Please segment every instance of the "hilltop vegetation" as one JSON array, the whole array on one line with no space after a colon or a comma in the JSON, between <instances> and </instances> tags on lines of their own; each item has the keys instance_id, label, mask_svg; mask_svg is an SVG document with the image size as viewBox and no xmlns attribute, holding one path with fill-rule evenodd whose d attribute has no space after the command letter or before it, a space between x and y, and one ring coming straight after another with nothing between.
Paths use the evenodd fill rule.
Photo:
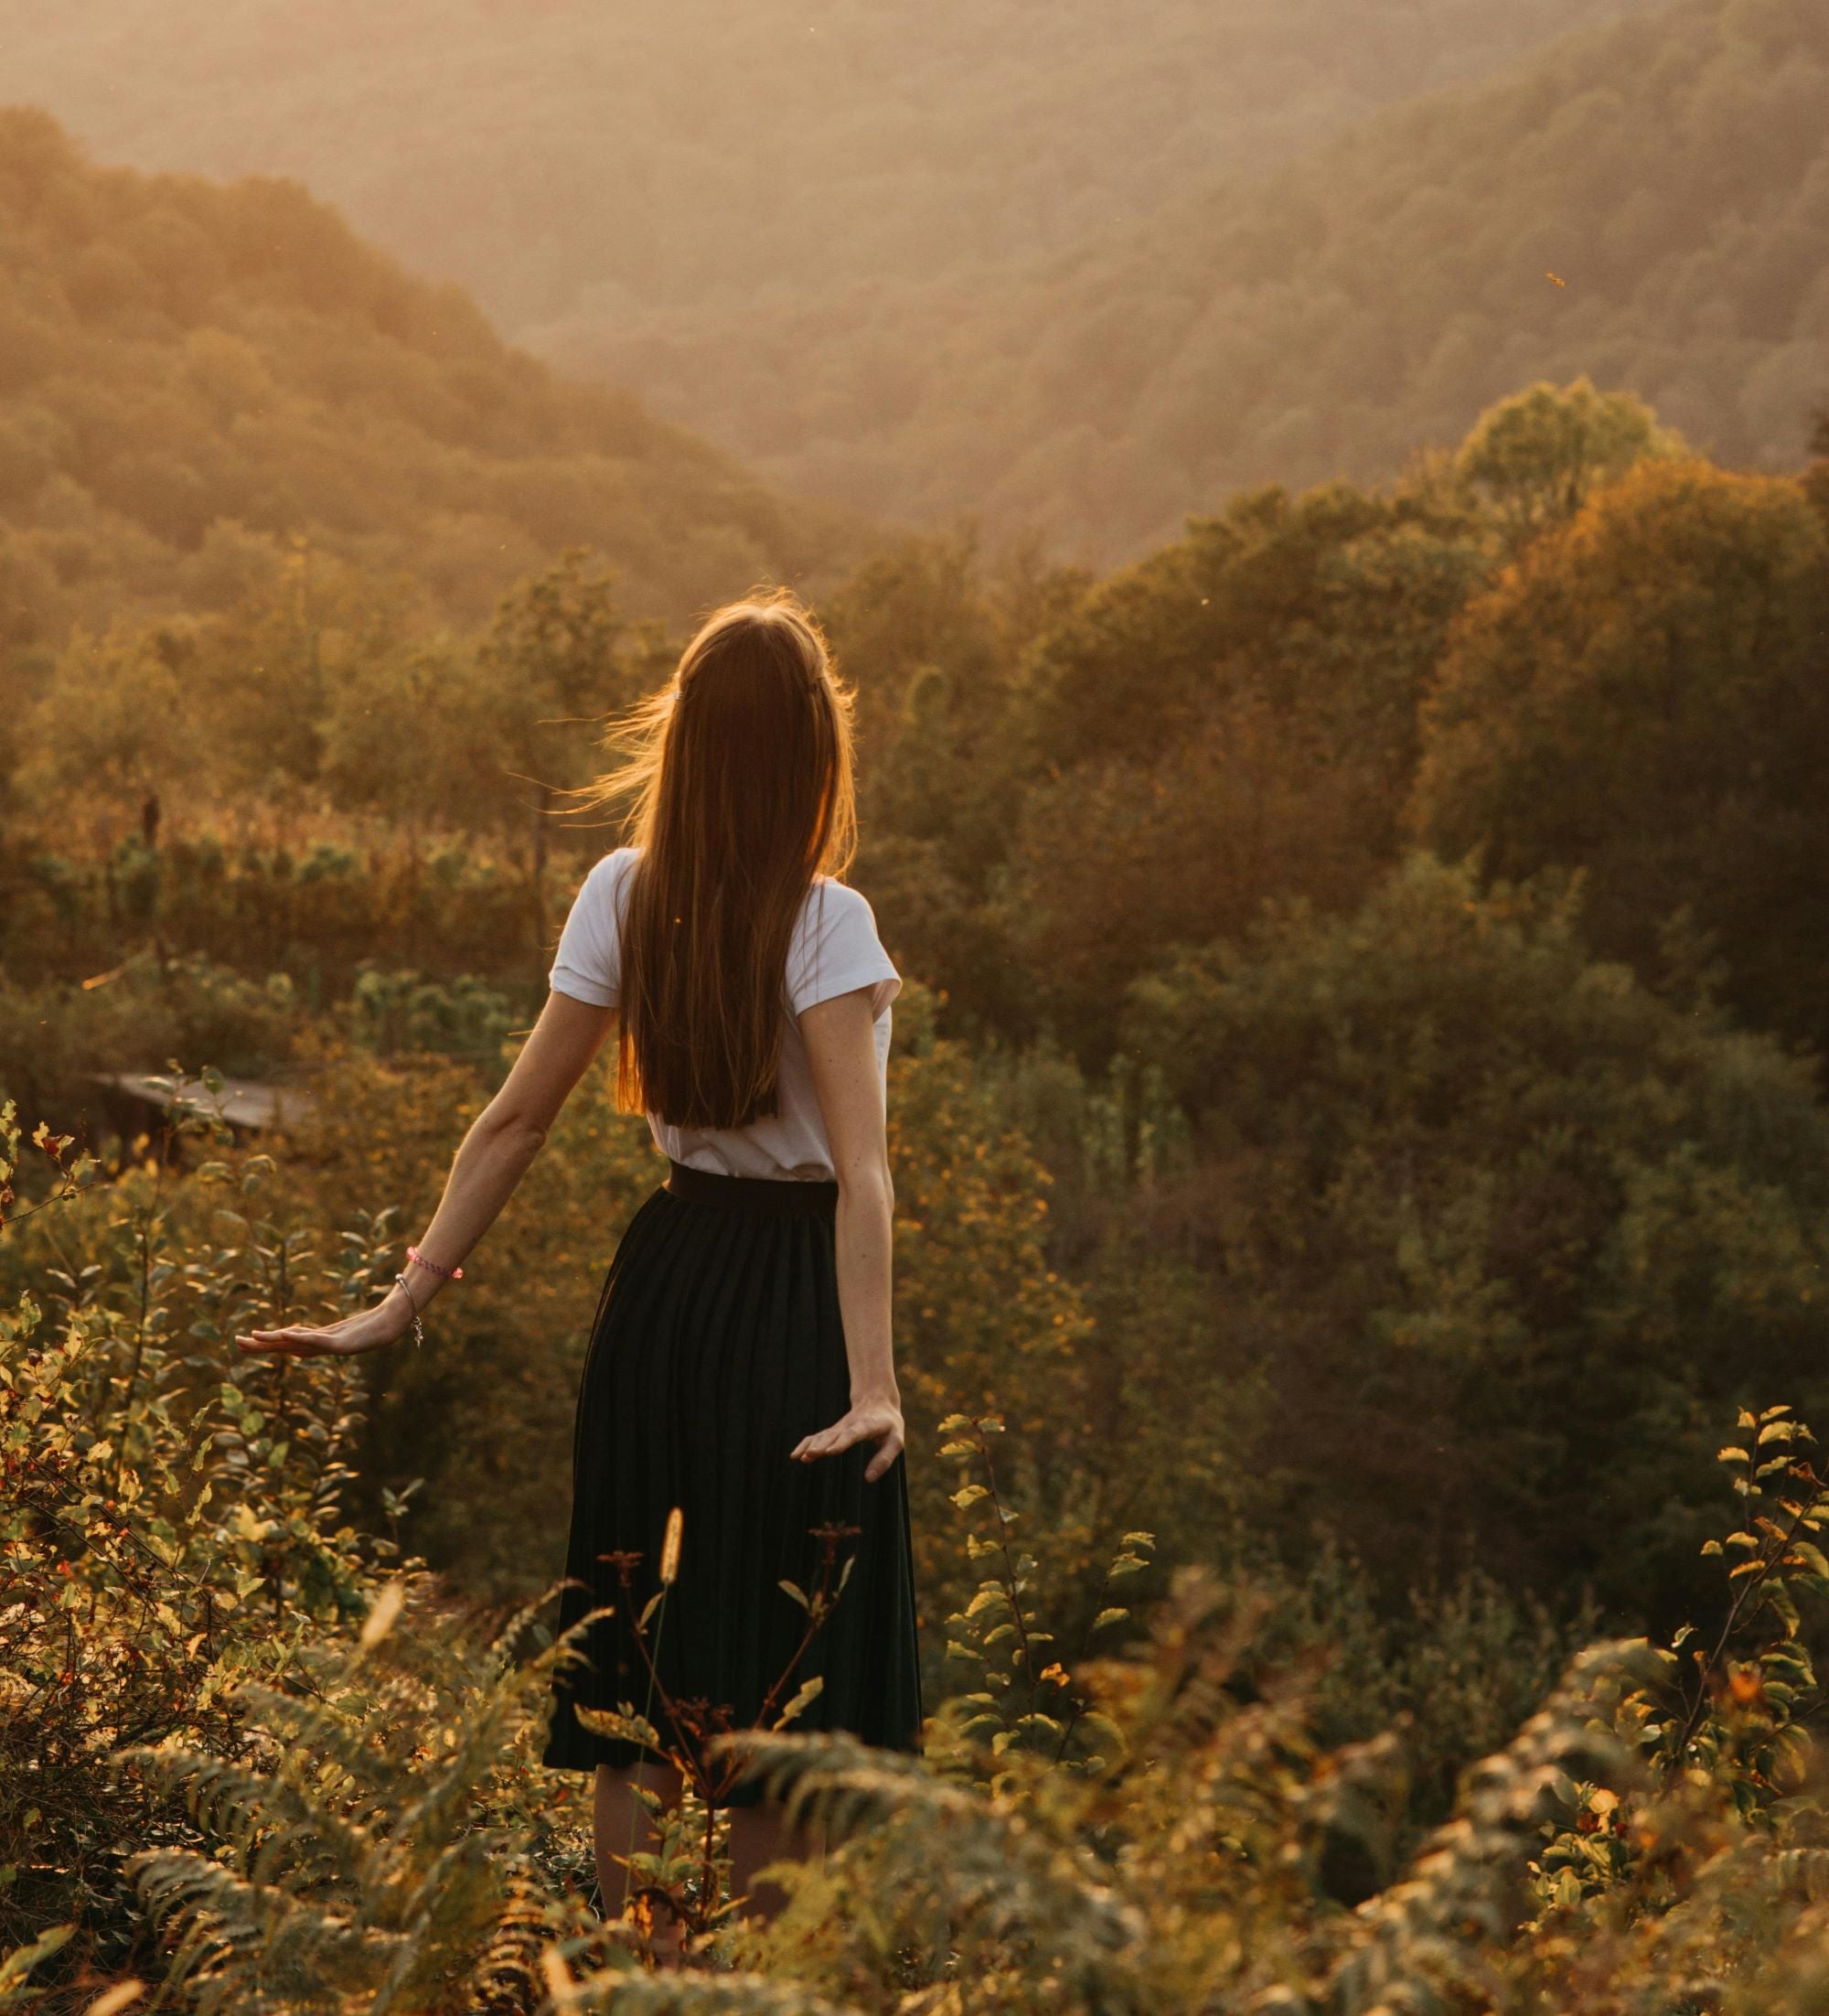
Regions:
<instances>
[{"instance_id":1,"label":"hilltop vegetation","mask_svg":"<svg viewBox=\"0 0 1829 2016\"><path fill-rule=\"evenodd\" d=\"M1263 179L1165 187L1160 205L1019 271L908 276L743 311L740 341L683 312L630 326L619 314L580 312L551 335L554 354L640 383L666 411L682 411L776 478L868 507L933 518L961 508L1038 527L1062 548L1104 563L1171 536L1186 511L1212 509L1240 485L1389 478L1419 446L1456 442L1489 402L1532 378L1588 375L1638 391L1688 437L1727 464L1795 467L1829 382L1829 15L1813 0L1680 0L1567 38L1497 78L1387 111Z\"/></svg>"},{"instance_id":2,"label":"hilltop vegetation","mask_svg":"<svg viewBox=\"0 0 1829 2016\"><path fill-rule=\"evenodd\" d=\"M500 340L461 291L409 277L297 186L266 179L229 186L93 166L42 113L0 113L0 226L9 250L0 284L0 575L5 649L16 655L57 641L76 617L101 625L128 607L226 607L302 540L379 575L397 571L415 581L433 609L475 620L512 581L564 544L590 542L615 562L638 613L676 616L741 578L805 573L839 550L835 520L785 502L691 436L652 418L632 396L570 386Z\"/></svg>"}]
</instances>

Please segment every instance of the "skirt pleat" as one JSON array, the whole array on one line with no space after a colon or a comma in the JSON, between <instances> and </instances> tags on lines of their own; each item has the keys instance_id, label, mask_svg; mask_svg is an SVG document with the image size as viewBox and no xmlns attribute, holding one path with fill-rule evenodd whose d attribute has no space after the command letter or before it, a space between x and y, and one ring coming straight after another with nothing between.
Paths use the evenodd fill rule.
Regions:
<instances>
[{"instance_id":1,"label":"skirt pleat","mask_svg":"<svg viewBox=\"0 0 1829 2016\"><path fill-rule=\"evenodd\" d=\"M677 1578L647 1632L666 1695L725 1711L733 1729L754 1727L777 1686L776 1708L816 1675L822 1689L792 1725L796 1730L844 1730L883 1748L918 1750L923 1719L905 1464L901 1455L876 1483L864 1482L868 1444L807 1464L788 1460L800 1438L834 1424L849 1408L850 1375L838 1297L834 1243L837 1184L723 1176L674 1163L668 1182L644 1200L623 1234L603 1285L581 1384L573 1457L573 1504L560 1623L567 1630L595 1608L614 1609L583 1636L585 1661L557 1675L546 1764L562 1768L626 1767L645 1754L637 1743L585 1730L573 1709L633 1710L690 1750L690 1732L668 1730L630 1625L659 1587L660 1553L670 1511L682 1513L683 1539ZM797 1663L808 1615L781 1585L787 1581L810 1594L820 1577L821 1545L814 1528L855 1528L837 1544L836 1569L851 1564L842 1594ZM628 1603L610 1555L638 1554ZM759 1788L737 1785L727 1803L751 1804Z\"/></svg>"}]
</instances>

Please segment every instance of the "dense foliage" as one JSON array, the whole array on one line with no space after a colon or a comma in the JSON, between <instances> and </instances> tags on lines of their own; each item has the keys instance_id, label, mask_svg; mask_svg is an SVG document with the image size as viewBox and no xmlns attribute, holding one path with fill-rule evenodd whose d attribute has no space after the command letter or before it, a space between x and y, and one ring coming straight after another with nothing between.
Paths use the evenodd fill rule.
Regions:
<instances>
[{"instance_id":1,"label":"dense foliage","mask_svg":"<svg viewBox=\"0 0 1829 2016\"><path fill-rule=\"evenodd\" d=\"M405 571L442 606L475 619L511 581L561 546L587 540L613 556L643 614L679 615L734 576L799 573L834 555L838 525L816 509L793 509L698 440L655 420L632 397L568 385L501 341L462 292L409 277L295 184L258 178L230 187L94 167L43 113L15 109L0 115L0 223L9 252L0 280L0 649L58 641L73 615L101 624L123 606L221 607L307 539L379 572Z\"/></svg>"},{"instance_id":2,"label":"dense foliage","mask_svg":"<svg viewBox=\"0 0 1829 2016\"><path fill-rule=\"evenodd\" d=\"M1820 871L1829 834L1819 753L1829 742L1829 524L1792 483L1726 473L1703 463L1666 461L1641 466L1542 539L1467 609L1431 691L1415 809L1417 830L1447 854L1481 850L1491 870L1516 877L1555 865L1588 871L1588 927L1596 943L1646 968L1679 910L1723 956L1725 992L1746 1018L1819 1036L1829 975L1815 955L1829 940L1829 887ZM1620 774L1620 748L1633 750L1630 780Z\"/></svg>"},{"instance_id":3,"label":"dense foliage","mask_svg":"<svg viewBox=\"0 0 1829 2016\"><path fill-rule=\"evenodd\" d=\"M1100 581L958 537L904 541L850 575L823 612L860 692L865 844L855 871L906 974L893 1059L906 1376L915 1425L995 1407L1012 1421L1045 1578L1058 1593L1118 1529L1154 1531L1167 1559L1310 1570L1347 1536L1387 1616L1416 1578L1488 1574L1564 1612L1588 1595L1630 1624L1687 1606L1717 1415L1777 1388L1818 1410L1828 1216L1819 1083L1781 1039L1824 1035L1811 868L1826 839L1798 710L1814 689L1829 558L1809 486L1725 474L1687 456L1639 402L1582 384L1525 391L1484 415L1457 457L1389 491L1249 492L1147 560ZM295 1138L319 1192L429 1213L458 1131L500 1078L583 862L615 836L555 818L593 753L568 722L624 702L661 674L667 634L624 617L614 581L575 552L515 587L476 633L432 632L382 582L327 559L209 612L75 638L52 666L14 745L13 800L28 820L0 856L0 1087L67 1129L134 1124L93 1074L183 1062L337 1088ZM523 1538L562 1523L572 1399L594 1285L653 1164L645 1135L589 1089L574 1102L465 1295L444 1305L454 1353L377 1368L361 1464L368 1497L419 1481L422 1546L469 1588L528 1595L542 1575ZM1567 1518L1570 1496L1599 1491L1604 1530ZM1622 1422L1635 1452L1592 1480Z\"/></svg>"},{"instance_id":4,"label":"dense foliage","mask_svg":"<svg viewBox=\"0 0 1829 2016\"><path fill-rule=\"evenodd\" d=\"M1586 1647L1492 1754L1460 1776L1451 1817L1433 1829L1411 1795L1430 1725L1411 1717L1342 1743L1327 1703L1360 1700L1351 1642L1317 1633L1274 1584L1188 1571L1140 1615L1126 1598L1154 1537L1128 1531L1095 1581L1098 1613L1071 1643L1051 1625L1000 1469L1000 1420L960 1414L939 1423L971 1591L944 1625L957 1681L921 1759L873 1755L847 1738L797 1737L789 1717L732 1739L742 1768L762 1772L828 1841L772 1928L743 1925L724 1900L722 1831L690 1799L662 1814L659 1850L632 1857L626 1908L592 1909L583 1805L535 1764L551 1663L528 1614L465 1620L418 1568L338 1522L343 1367L262 1365L224 1382L219 1322L359 1292L387 1251L385 1227L365 1226L331 1266L281 1167L237 1151L178 1185L152 1170L85 1202L64 1141L37 1137L46 1178L25 1179L9 1117L5 1169L48 1200L16 1216L8 1240L99 1212L113 1263L61 1278L59 1315L23 1303L0 1329L0 1441L12 1481L4 1525L10 1737L0 1752L0 1818L8 1848L0 1985L10 2007L124 2009L154 1979L172 2004L205 2011L524 2012L546 2010L958 2011L1206 2008L1271 2015L1678 2007L1804 2016L1821 1987L1822 1772L1803 1721L1816 1698L1808 1612L1829 1590L1818 1540L1829 1507L1809 1432L1785 1406L1741 1412L1727 1467L1733 1529L1703 1544L1727 1572L1700 1632ZM1521 1640L1460 1629L1411 1668L1515 1685ZM183 1244L194 1191L221 1186L243 1243L217 1251ZM660 1923L677 1912L690 1931L682 1969L655 1972ZM1426 1682L1392 1706L1427 1710Z\"/></svg>"}]
</instances>

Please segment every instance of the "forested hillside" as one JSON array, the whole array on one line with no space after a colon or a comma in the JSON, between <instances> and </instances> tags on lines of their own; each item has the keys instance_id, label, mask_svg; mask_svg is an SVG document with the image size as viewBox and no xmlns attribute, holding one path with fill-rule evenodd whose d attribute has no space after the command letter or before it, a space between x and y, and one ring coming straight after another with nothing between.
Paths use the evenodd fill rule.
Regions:
<instances>
[{"instance_id":1,"label":"forested hillside","mask_svg":"<svg viewBox=\"0 0 1829 2016\"><path fill-rule=\"evenodd\" d=\"M1139 9L1066 0L1042 10L1019 0L685 0L672 5L495 0L317 0L306 9L271 0L69 0L56 7L0 0L6 94L46 105L109 159L219 175L291 173L420 270L462 280L510 333L577 308L585 295L615 332L658 304L705 309L709 327L756 306L824 300L852 279L1010 264L1159 208L1166 196L1235 170L1255 172L1389 102L1492 70L1570 27L1611 16L1643 0L1408 0L1341 14L1325 0L1156 0Z\"/></svg>"},{"instance_id":2,"label":"forested hillside","mask_svg":"<svg viewBox=\"0 0 1829 2016\"><path fill-rule=\"evenodd\" d=\"M632 608L674 616L741 579L800 573L838 552L834 518L783 500L693 437L650 416L631 395L570 386L501 340L461 291L409 276L297 186L261 178L228 186L92 166L41 112L0 113L0 564L6 643L14 656L60 637L74 617L100 623L126 607L223 606L278 562L274 542L306 542L377 572L404 571L446 612L473 618L557 547L586 540L617 564Z\"/></svg>"},{"instance_id":3,"label":"forested hillside","mask_svg":"<svg viewBox=\"0 0 1829 2016\"><path fill-rule=\"evenodd\" d=\"M1531 377L1586 374L1648 396L1666 421L1727 462L1795 466L1829 381L1829 14L1814 0L1677 0L1677 5L1571 36L1497 80L1393 109L1266 179L1165 185L1153 216L1118 220L1073 250L998 276L913 273L826 298L743 305L740 338L685 313L634 324L604 308L582 311L547 338L556 355L630 379L778 477L861 504L929 516L965 507L1039 526L1096 560L1132 552L1245 483L1388 477L1420 445L1457 441L1486 403Z\"/></svg>"},{"instance_id":4,"label":"forested hillside","mask_svg":"<svg viewBox=\"0 0 1829 2016\"><path fill-rule=\"evenodd\" d=\"M1132 554L1243 483L1388 477L1418 445L1458 440L1484 405L1531 377L1588 375L1640 391L1698 445L1729 462L1792 466L1829 381L1825 24L1813 0L1546 0L1500 12L1454 0L1322 17L1320 5L1170 5L1138 17L1074 0L1038 38L1017 6L909 11L714 0L664 13L423 0L393 9L242 7L211 28L209 65L191 62L169 6L83 4L51 13L0 0L14 91L35 93L112 156L218 171L290 169L417 267L460 277L510 331L566 369L628 387L784 486L891 516L934 520L963 509L1034 527L1096 563Z\"/></svg>"}]
</instances>

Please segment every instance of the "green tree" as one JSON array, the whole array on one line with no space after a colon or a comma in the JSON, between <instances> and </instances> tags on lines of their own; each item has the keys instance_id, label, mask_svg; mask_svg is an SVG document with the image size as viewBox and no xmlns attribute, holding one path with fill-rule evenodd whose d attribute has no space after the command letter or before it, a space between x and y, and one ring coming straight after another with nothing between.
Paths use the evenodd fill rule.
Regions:
<instances>
[{"instance_id":1,"label":"green tree","mask_svg":"<svg viewBox=\"0 0 1829 2016\"><path fill-rule=\"evenodd\" d=\"M582 724L622 711L667 675L665 635L655 623L631 627L617 602L615 579L583 548L571 548L544 572L524 580L502 599L478 652L478 673L496 701L502 735L497 765L501 781L495 794L504 832L524 840L540 937L547 933L546 863L560 793L588 781L593 742L579 732Z\"/></svg>"},{"instance_id":2,"label":"green tree","mask_svg":"<svg viewBox=\"0 0 1829 2016\"><path fill-rule=\"evenodd\" d=\"M1378 498L1341 483L1295 498L1275 488L1237 498L1222 516L1191 521L1185 537L1092 588L1033 648L1023 667L1021 710L1027 775L1000 894L1000 926L1042 980L1030 990L1063 1037L1092 1063L1111 1046L1120 988L1168 942L1197 943L1243 926L1267 895L1300 893L1330 908L1355 903L1398 845L1399 816L1415 764L1419 700L1455 616L1487 570L1479 524L1468 509L1421 486Z\"/></svg>"},{"instance_id":3,"label":"green tree","mask_svg":"<svg viewBox=\"0 0 1829 2016\"><path fill-rule=\"evenodd\" d=\"M1200 1168L1184 1202L1205 1246L1225 1362L1265 1378L1274 1396L1255 1462L1287 1490L1289 1518L1324 1478L1323 1516L1399 1587L1468 1539L1500 1579L1572 1592L1588 1580L1629 1619L1685 1602L1723 1410L1774 1389L1822 1395L1829 1335L1829 1127L1810 1068L1770 1038L1739 1031L1718 1008L1663 1000L1583 945L1576 895L1502 886L1481 895L1471 872L1416 854L1353 917L1328 921L1289 906L1244 937L1172 959L1129 991L1128 1047L1158 1066L1194 1118Z\"/></svg>"},{"instance_id":4,"label":"green tree","mask_svg":"<svg viewBox=\"0 0 1829 2016\"><path fill-rule=\"evenodd\" d=\"M1498 402L1483 413L1456 456L1455 473L1496 511L1510 543L1520 544L1538 531L1574 517L1594 490L1644 459L1671 459L1685 452L1680 435L1659 425L1651 408L1631 392L1600 393L1584 375L1561 389L1544 381Z\"/></svg>"},{"instance_id":5,"label":"green tree","mask_svg":"<svg viewBox=\"0 0 1829 2016\"><path fill-rule=\"evenodd\" d=\"M1425 749L1412 810L1417 832L1443 853L1480 851L1492 873L1517 879L1550 864L1590 870L1588 927L1598 947L1654 975L1674 917L1685 909L1727 960L1729 996L1747 1019L1819 1039L1829 1033L1829 886L1821 872L1829 836L1820 753L1829 743L1829 531L1793 479L1730 474L1696 461L1651 461L1594 496L1572 521L1544 535L1466 612L1426 707Z\"/></svg>"},{"instance_id":6,"label":"green tree","mask_svg":"<svg viewBox=\"0 0 1829 2016\"><path fill-rule=\"evenodd\" d=\"M16 745L16 785L27 800L48 805L74 799L116 820L137 817L145 798L200 785L208 770L204 724L195 712L188 674L196 662L198 641L195 625L182 621L146 629L119 622L100 637L80 631L59 655L47 684L21 723Z\"/></svg>"}]
</instances>

